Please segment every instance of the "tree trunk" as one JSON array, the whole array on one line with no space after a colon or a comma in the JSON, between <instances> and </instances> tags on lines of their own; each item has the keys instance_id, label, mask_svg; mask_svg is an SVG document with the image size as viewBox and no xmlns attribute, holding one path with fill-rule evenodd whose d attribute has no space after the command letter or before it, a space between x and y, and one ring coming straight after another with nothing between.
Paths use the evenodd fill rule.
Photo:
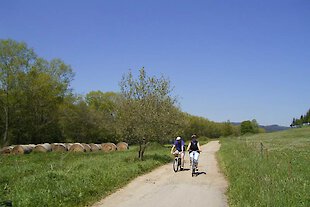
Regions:
<instances>
[{"instance_id":1,"label":"tree trunk","mask_svg":"<svg viewBox=\"0 0 310 207\"><path fill-rule=\"evenodd\" d=\"M141 161L142 159L142 143L139 144L139 149L138 156Z\"/></svg>"},{"instance_id":2,"label":"tree trunk","mask_svg":"<svg viewBox=\"0 0 310 207\"><path fill-rule=\"evenodd\" d=\"M6 84L6 88L5 92L6 96L6 103L4 104L5 118L5 130L4 134L3 141L4 146L6 146L8 138L9 122L9 73L7 70Z\"/></svg>"},{"instance_id":3,"label":"tree trunk","mask_svg":"<svg viewBox=\"0 0 310 207\"><path fill-rule=\"evenodd\" d=\"M146 149L148 143L146 141L144 137L142 142L140 142L139 147L139 159L142 160L143 160L144 153Z\"/></svg>"},{"instance_id":4,"label":"tree trunk","mask_svg":"<svg viewBox=\"0 0 310 207\"><path fill-rule=\"evenodd\" d=\"M6 146L8 138L9 121L9 119L8 106L4 106L5 116L5 129L4 133L3 142L4 146Z\"/></svg>"}]
</instances>

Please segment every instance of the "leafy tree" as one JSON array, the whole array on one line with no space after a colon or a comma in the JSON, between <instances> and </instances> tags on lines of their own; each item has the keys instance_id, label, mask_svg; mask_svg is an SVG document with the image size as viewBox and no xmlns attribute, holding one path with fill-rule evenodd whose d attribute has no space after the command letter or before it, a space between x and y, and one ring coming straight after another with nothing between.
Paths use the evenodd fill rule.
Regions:
<instances>
[{"instance_id":1,"label":"leafy tree","mask_svg":"<svg viewBox=\"0 0 310 207\"><path fill-rule=\"evenodd\" d=\"M226 137L227 136L233 135L234 133L233 127L229 120L223 124L223 130L222 135Z\"/></svg>"},{"instance_id":2,"label":"leafy tree","mask_svg":"<svg viewBox=\"0 0 310 207\"><path fill-rule=\"evenodd\" d=\"M293 120L290 126L292 127L296 125L296 119L294 117Z\"/></svg>"},{"instance_id":3,"label":"leafy tree","mask_svg":"<svg viewBox=\"0 0 310 207\"><path fill-rule=\"evenodd\" d=\"M200 136L206 136L211 137L209 136L208 136L210 131L208 129L208 125L210 124L209 120L206 119L202 117L194 116L188 114L187 117L187 126L185 132L185 137L189 140L192 134L196 134Z\"/></svg>"},{"instance_id":4,"label":"leafy tree","mask_svg":"<svg viewBox=\"0 0 310 207\"><path fill-rule=\"evenodd\" d=\"M184 134L185 137L190 139L191 134L196 134L200 136L203 136L211 138L218 138L222 136L228 136L233 135L235 136L240 134L240 130L238 126L234 126L228 121L224 123L217 123L209 120L205 118L186 114L186 126Z\"/></svg>"},{"instance_id":5,"label":"leafy tree","mask_svg":"<svg viewBox=\"0 0 310 207\"><path fill-rule=\"evenodd\" d=\"M131 71L125 75L120 83L121 90L124 100L121 105L118 115L118 128L123 137L131 143L138 143L140 147L139 150L139 158L143 160L143 155L147 145L151 141L156 141L161 143L165 142L179 132L183 125L183 121L182 114L176 106L176 99L171 96L170 82L162 76L161 78L147 76L143 67L139 72L140 72L138 79L134 79Z\"/></svg>"},{"instance_id":6,"label":"leafy tree","mask_svg":"<svg viewBox=\"0 0 310 207\"><path fill-rule=\"evenodd\" d=\"M70 93L69 85L74 75L71 68L59 59L55 59L49 62L37 56L32 49L29 49L25 43L19 43L12 40L0 40L0 102L3 112L0 119L5 127L2 128L3 136L2 143L6 144L11 143L13 144L47 142L61 136L58 126L58 107L63 101L64 97Z\"/></svg>"},{"instance_id":7,"label":"leafy tree","mask_svg":"<svg viewBox=\"0 0 310 207\"><path fill-rule=\"evenodd\" d=\"M123 98L120 93L110 92L106 92L106 93L99 91L92 91L85 95L85 100L88 106L95 111L104 113L103 115L105 116L112 121L114 121L116 117L118 109L120 104L123 100Z\"/></svg>"},{"instance_id":8,"label":"leafy tree","mask_svg":"<svg viewBox=\"0 0 310 207\"><path fill-rule=\"evenodd\" d=\"M244 121L241 123L240 130L242 135L248 133L253 133L255 132L251 121L247 120L248 121Z\"/></svg>"},{"instance_id":9,"label":"leafy tree","mask_svg":"<svg viewBox=\"0 0 310 207\"><path fill-rule=\"evenodd\" d=\"M60 116L59 123L60 128L65 141L68 142L96 143L100 143L108 140L108 138L102 135L102 131L100 127L102 123L102 114L89 107L83 97L67 97L64 102L61 106L59 112Z\"/></svg>"},{"instance_id":10,"label":"leafy tree","mask_svg":"<svg viewBox=\"0 0 310 207\"><path fill-rule=\"evenodd\" d=\"M308 113L307 111L305 118L306 116L306 122L309 123L310 123L310 110L309 108Z\"/></svg>"},{"instance_id":11,"label":"leafy tree","mask_svg":"<svg viewBox=\"0 0 310 207\"><path fill-rule=\"evenodd\" d=\"M259 133L259 125L257 121L255 120L257 119L253 119L251 122L253 130L253 133Z\"/></svg>"},{"instance_id":12,"label":"leafy tree","mask_svg":"<svg viewBox=\"0 0 310 207\"><path fill-rule=\"evenodd\" d=\"M0 92L0 99L2 114L2 118L4 129L2 143L6 144L10 141L12 134L13 126L13 122L12 120L14 116L15 106L17 103L16 98L15 98L18 91L17 88L17 75L23 72L27 72L31 67L36 58L36 56L31 48L30 50L25 43L18 43L14 41L9 39L10 40L0 40Z\"/></svg>"},{"instance_id":13,"label":"leafy tree","mask_svg":"<svg viewBox=\"0 0 310 207\"><path fill-rule=\"evenodd\" d=\"M91 91L86 95L85 100L91 111L97 118L98 135L96 136L102 141L112 141L116 142L121 141L117 132L117 125L116 121L120 104L124 100L120 94L112 92L108 92L104 93L100 91Z\"/></svg>"},{"instance_id":14,"label":"leafy tree","mask_svg":"<svg viewBox=\"0 0 310 207\"><path fill-rule=\"evenodd\" d=\"M17 117L24 117L15 120L15 124L19 127L14 132L16 138L15 143L38 143L50 141L61 135L58 126L58 114L57 112L59 104L61 104L63 100L63 93L62 88L49 74L43 73L33 68L28 74L22 74L19 78L20 91L18 109Z\"/></svg>"}]
</instances>

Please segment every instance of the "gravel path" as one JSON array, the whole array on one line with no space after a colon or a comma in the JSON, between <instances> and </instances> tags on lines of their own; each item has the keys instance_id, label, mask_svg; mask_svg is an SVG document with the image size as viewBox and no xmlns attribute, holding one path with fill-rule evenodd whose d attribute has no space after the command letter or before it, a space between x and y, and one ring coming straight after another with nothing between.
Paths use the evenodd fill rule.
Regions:
<instances>
[{"instance_id":1,"label":"gravel path","mask_svg":"<svg viewBox=\"0 0 310 207\"><path fill-rule=\"evenodd\" d=\"M224 207L228 206L226 196L224 194L228 185L223 175L219 171L217 161L214 154L219 150L220 146L219 141L212 141L202 147L202 152L200 155L198 167L200 174L196 177L192 177L189 168L189 156L186 152L185 163L186 170L175 173L172 168L172 164L165 165L145 175L138 177L126 186L118 191L95 204L93 207L175 207L183 206L206 207Z\"/></svg>"}]
</instances>

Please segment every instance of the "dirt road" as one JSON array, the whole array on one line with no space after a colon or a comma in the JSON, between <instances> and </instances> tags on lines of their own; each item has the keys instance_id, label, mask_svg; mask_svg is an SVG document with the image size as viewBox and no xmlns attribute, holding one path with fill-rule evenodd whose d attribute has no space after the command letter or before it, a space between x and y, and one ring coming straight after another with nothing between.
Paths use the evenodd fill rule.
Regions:
<instances>
[{"instance_id":1,"label":"dirt road","mask_svg":"<svg viewBox=\"0 0 310 207\"><path fill-rule=\"evenodd\" d=\"M227 187L227 183L222 174L219 173L218 165L214 154L219 150L220 146L219 141L212 141L202 147L202 152L200 155L198 168L200 173L197 177L192 177L189 168L189 159L188 152L186 155L185 162L185 166L188 170L175 173L172 168L172 164L168 164L157 169L152 172L137 178L122 189L95 204L94 207L178 207L182 206L205 207L221 207L228 206L226 198L224 194Z\"/></svg>"}]
</instances>

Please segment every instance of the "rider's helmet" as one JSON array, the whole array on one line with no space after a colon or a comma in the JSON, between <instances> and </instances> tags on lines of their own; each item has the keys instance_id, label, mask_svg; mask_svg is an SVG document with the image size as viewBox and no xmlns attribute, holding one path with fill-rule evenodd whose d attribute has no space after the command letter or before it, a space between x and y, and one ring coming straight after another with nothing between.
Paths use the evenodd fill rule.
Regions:
<instances>
[{"instance_id":1,"label":"rider's helmet","mask_svg":"<svg viewBox=\"0 0 310 207\"><path fill-rule=\"evenodd\" d=\"M176 141L182 140L180 139L182 138L178 136L176 139Z\"/></svg>"},{"instance_id":2,"label":"rider's helmet","mask_svg":"<svg viewBox=\"0 0 310 207\"><path fill-rule=\"evenodd\" d=\"M192 139L196 139L197 137L194 133L191 137Z\"/></svg>"}]
</instances>

